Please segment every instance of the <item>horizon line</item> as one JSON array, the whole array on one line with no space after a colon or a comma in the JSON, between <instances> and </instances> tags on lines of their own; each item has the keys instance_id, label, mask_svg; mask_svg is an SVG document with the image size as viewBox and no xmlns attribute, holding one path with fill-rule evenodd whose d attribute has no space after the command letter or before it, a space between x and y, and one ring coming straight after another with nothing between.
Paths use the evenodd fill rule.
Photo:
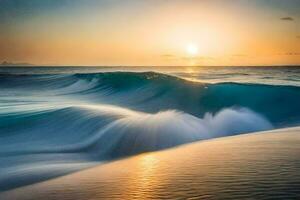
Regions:
<instances>
[{"instance_id":1,"label":"horizon line","mask_svg":"<svg viewBox=\"0 0 300 200\"><path fill-rule=\"evenodd\" d=\"M298 64L286 64L266 65L47 65L40 65L36 64L24 65L1 65L0 63L0 67L44 67L105 67L109 68L116 67L134 67L132 68L139 67L300 67L300 63Z\"/></svg>"}]
</instances>

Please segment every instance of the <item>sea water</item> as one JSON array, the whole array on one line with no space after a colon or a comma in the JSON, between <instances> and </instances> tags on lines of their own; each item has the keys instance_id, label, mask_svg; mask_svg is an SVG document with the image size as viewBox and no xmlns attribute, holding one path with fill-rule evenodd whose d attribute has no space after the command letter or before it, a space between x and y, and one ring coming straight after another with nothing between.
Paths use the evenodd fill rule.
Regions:
<instances>
[{"instance_id":1,"label":"sea water","mask_svg":"<svg viewBox=\"0 0 300 200\"><path fill-rule=\"evenodd\" d=\"M145 152L156 151L196 141L271 129L298 125L300 121L300 68L295 66L287 67L0 67L0 190L5 190L51 178L113 160Z\"/></svg>"}]
</instances>

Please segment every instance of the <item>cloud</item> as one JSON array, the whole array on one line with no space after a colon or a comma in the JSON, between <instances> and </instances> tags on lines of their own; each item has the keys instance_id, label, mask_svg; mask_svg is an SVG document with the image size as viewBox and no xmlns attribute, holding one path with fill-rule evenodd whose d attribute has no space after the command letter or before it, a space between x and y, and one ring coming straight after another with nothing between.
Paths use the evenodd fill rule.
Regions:
<instances>
[{"instance_id":1,"label":"cloud","mask_svg":"<svg viewBox=\"0 0 300 200\"><path fill-rule=\"evenodd\" d=\"M166 60L177 60L177 56L170 54L162 54L161 57L162 58Z\"/></svg>"},{"instance_id":2,"label":"cloud","mask_svg":"<svg viewBox=\"0 0 300 200\"><path fill-rule=\"evenodd\" d=\"M232 57L247 57L247 55L243 54L233 54Z\"/></svg>"},{"instance_id":3,"label":"cloud","mask_svg":"<svg viewBox=\"0 0 300 200\"><path fill-rule=\"evenodd\" d=\"M288 53L281 54L279 55L292 56L299 56L300 54L300 53L296 52L286 52Z\"/></svg>"},{"instance_id":4,"label":"cloud","mask_svg":"<svg viewBox=\"0 0 300 200\"><path fill-rule=\"evenodd\" d=\"M181 57L181 60L186 61L195 61L210 60L215 60L215 58L214 57L202 56L198 56L194 57L184 56L186 57Z\"/></svg>"},{"instance_id":5,"label":"cloud","mask_svg":"<svg viewBox=\"0 0 300 200\"><path fill-rule=\"evenodd\" d=\"M279 19L282 19L280 20L287 21L293 21L295 20L291 17L283 17Z\"/></svg>"},{"instance_id":6,"label":"cloud","mask_svg":"<svg viewBox=\"0 0 300 200\"><path fill-rule=\"evenodd\" d=\"M161 57L168 58L174 58L175 56L171 54L164 54L162 55L161 56Z\"/></svg>"},{"instance_id":7,"label":"cloud","mask_svg":"<svg viewBox=\"0 0 300 200\"><path fill-rule=\"evenodd\" d=\"M299 35L295 37L298 39L300 39L300 35Z\"/></svg>"}]
</instances>

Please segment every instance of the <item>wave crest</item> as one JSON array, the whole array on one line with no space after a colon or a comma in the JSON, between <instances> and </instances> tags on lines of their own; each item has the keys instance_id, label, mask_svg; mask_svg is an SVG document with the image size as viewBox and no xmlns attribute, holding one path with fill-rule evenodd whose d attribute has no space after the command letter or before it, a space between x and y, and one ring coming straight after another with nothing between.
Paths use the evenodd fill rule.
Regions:
<instances>
[{"instance_id":1,"label":"wave crest","mask_svg":"<svg viewBox=\"0 0 300 200\"><path fill-rule=\"evenodd\" d=\"M289 126L300 122L300 116L298 110L300 110L300 87L292 86L228 83L209 84L190 82L173 76L151 72L138 73L128 72L110 72L108 73L53 75L2 75L0 81L0 89L3 94L12 94L18 96L18 99L9 99L10 102L15 101L28 101L27 97L31 95L37 101L49 101L56 102L60 101L64 103L72 101L88 104L110 104L150 113L171 109L183 111L198 117L202 117L207 112L216 112L223 109L236 106L248 108L267 117L276 127Z\"/></svg>"},{"instance_id":2,"label":"wave crest","mask_svg":"<svg viewBox=\"0 0 300 200\"><path fill-rule=\"evenodd\" d=\"M99 133L101 136L95 143L91 149L96 154L106 157L113 158L137 154L143 152L158 150L200 140L224 136L246 133L254 131L261 131L271 129L272 127L271 123L260 115L248 109L243 108L237 109L229 108L221 111L213 115L209 113L203 118L198 118L192 115L172 110L161 112L154 114L140 114L128 116L111 123L111 124Z\"/></svg>"}]
</instances>

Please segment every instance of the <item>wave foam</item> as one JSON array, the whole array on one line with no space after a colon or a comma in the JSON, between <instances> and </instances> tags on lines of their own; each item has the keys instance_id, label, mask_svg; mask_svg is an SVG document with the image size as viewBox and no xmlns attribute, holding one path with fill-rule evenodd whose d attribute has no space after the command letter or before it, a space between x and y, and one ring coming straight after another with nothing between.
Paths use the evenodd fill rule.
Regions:
<instances>
[{"instance_id":1,"label":"wave foam","mask_svg":"<svg viewBox=\"0 0 300 200\"><path fill-rule=\"evenodd\" d=\"M208 113L202 118L198 118L192 115L172 110L156 113L158 114L145 114L141 113L122 118L113 122L99 133L100 137L95 143L93 148L96 153L103 156L116 157L126 156L148 151L154 151L182 144L204 139L208 139L218 137L271 129L273 128L270 122L260 115L246 108L237 109L227 108L215 114Z\"/></svg>"}]
</instances>

